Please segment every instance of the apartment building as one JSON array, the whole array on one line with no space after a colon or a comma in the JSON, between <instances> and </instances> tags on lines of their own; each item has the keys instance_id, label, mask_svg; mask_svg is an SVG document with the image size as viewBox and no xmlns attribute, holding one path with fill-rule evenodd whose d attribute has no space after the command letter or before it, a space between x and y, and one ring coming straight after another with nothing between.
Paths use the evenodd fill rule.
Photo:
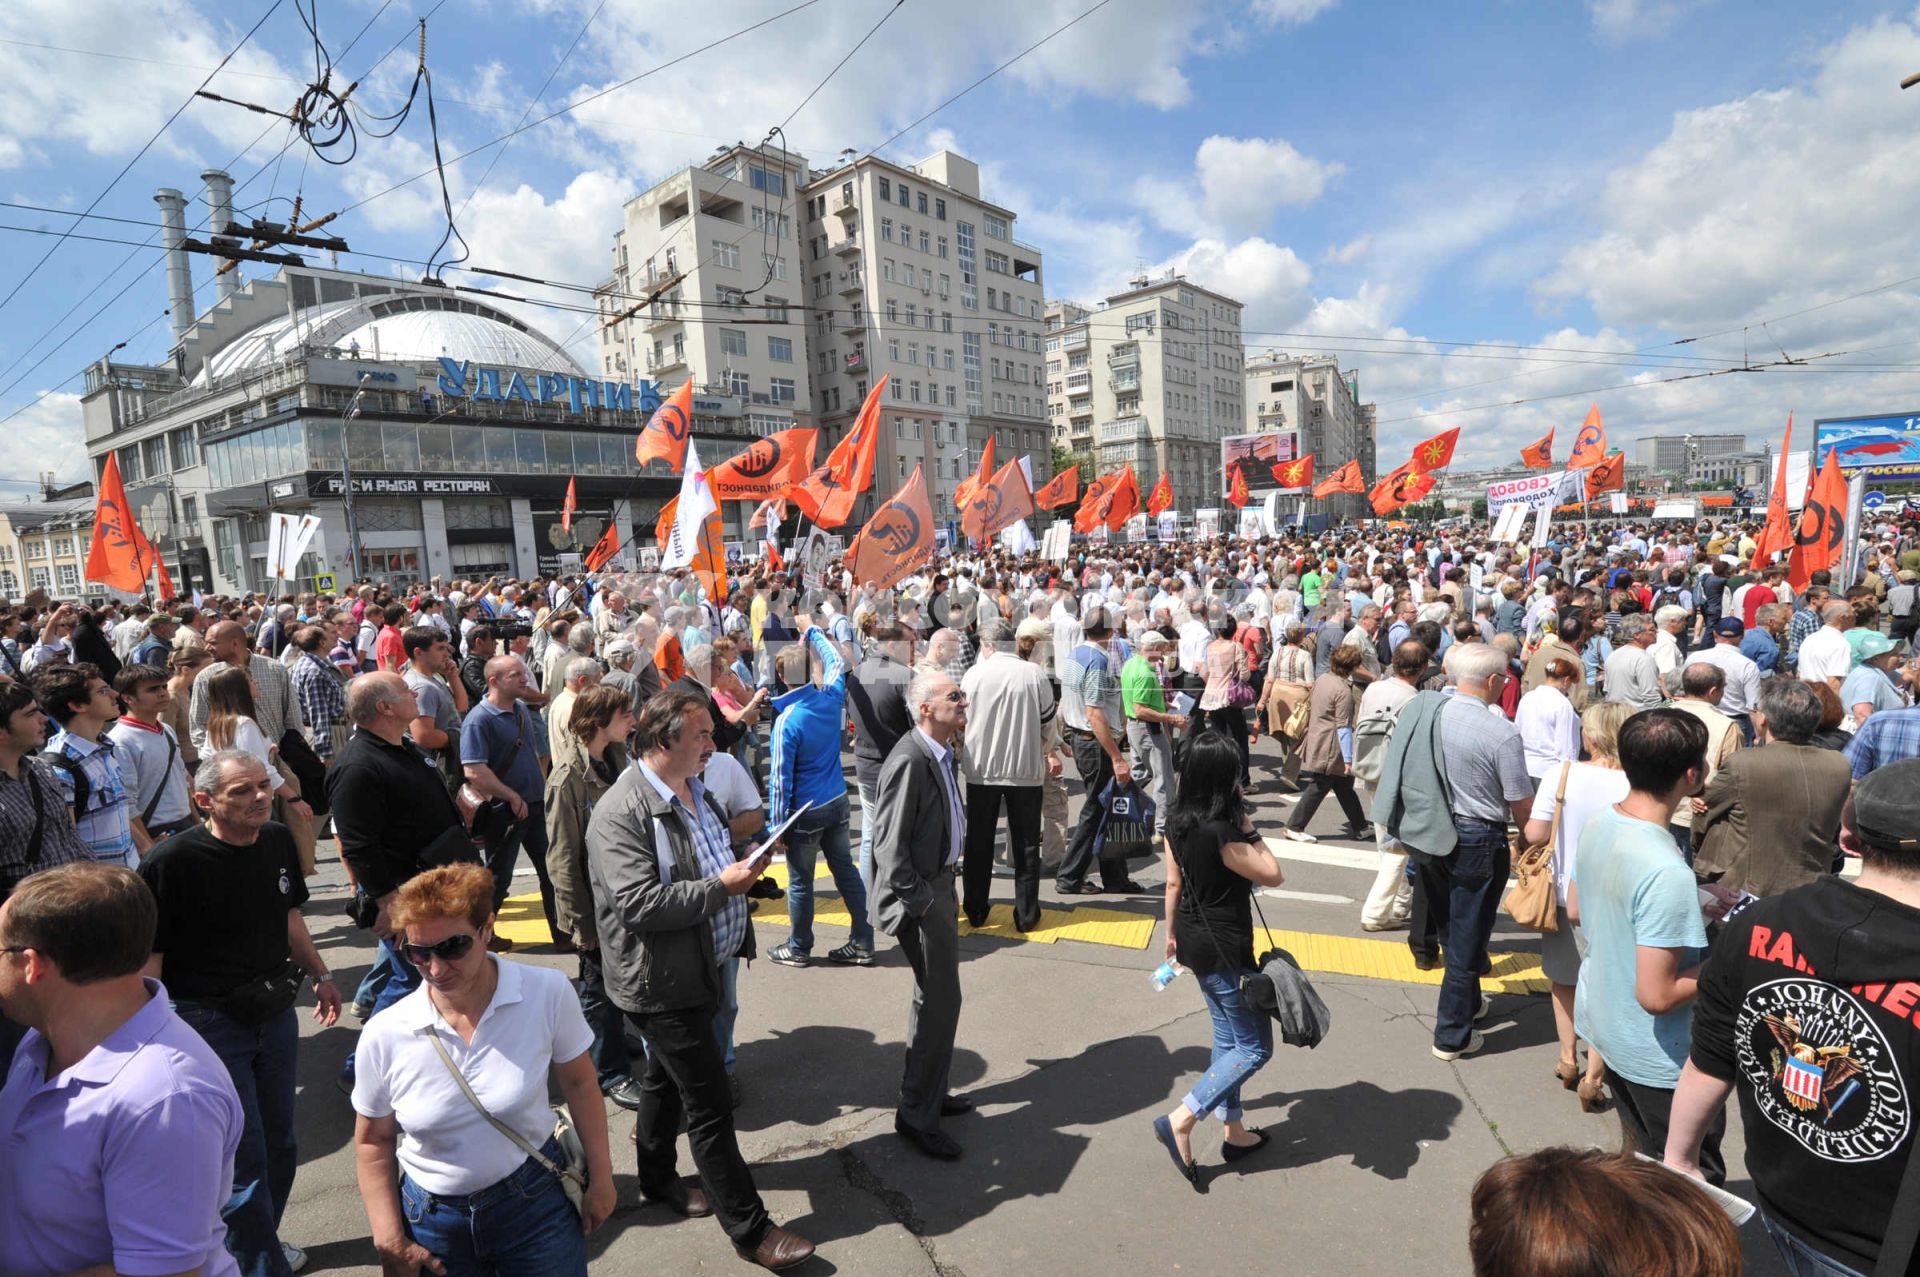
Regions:
<instances>
[{"instance_id":1,"label":"apartment building","mask_svg":"<svg viewBox=\"0 0 1920 1277\"><path fill-rule=\"evenodd\" d=\"M1015 239L1016 212L983 199L977 164L948 150L908 167L846 151L832 167L811 172L801 194L808 361L823 452L850 427L871 386L888 375L873 488L856 507L856 520L921 466L931 504L944 520L958 522L953 490L976 469L988 437L995 438L998 463L1029 456L1036 486L1051 474L1043 393L1043 265L1040 250Z\"/></svg>"},{"instance_id":2,"label":"apartment building","mask_svg":"<svg viewBox=\"0 0 1920 1277\"><path fill-rule=\"evenodd\" d=\"M1054 442L1090 456L1101 474L1131 464L1144 492L1170 473L1179 509L1218 506L1223 496L1219 440L1239 430L1243 419L1244 365L1240 302L1171 272L1158 277L1139 276L1093 309L1064 300L1049 303L1046 353L1049 420Z\"/></svg>"},{"instance_id":3,"label":"apartment building","mask_svg":"<svg viewBox=\"0 0 1920 1277\"><path fill-rule=\"evenodd\" d=\"M1249 433L1278 435L1281 457L1314 455L1316 475L1323 478L1356 457L1370 486L1376 479L1376 414L1373 405L1359 402L1358 371L1342 370L1332 356L1270 351L1249 359L1245 368L1245 430ZM1358 518L1370 514L1363 495L1343 494L1310 505L1311 512Z\"/></svg>"},{"instance_id":4,"label":"apartment building","mask_svg":"<svg viewBox=\"0 0 1920 1277\"><path fill-rule=\"evenodd\" d=\"M1688 477L1695 462L1744 454L1748 451L1746 435L1738 434L1687 434L1683 435L1655 435L1643 436L1634 441L1634 462L1654 472Z\"/></svg>"},{"instance_id":5,"label":"apartment building","mask_svg":"<svg viewBox=\"0 0 1920 1277\"><path fill-rule=\"evenodd\" d=\"M54 600L103 597L113 592L104 586L84 582L85 566L91 543L96 504L89 484L79 485L88 495L49 493L37 503L0 505L0 600L17 602L38 589Z\"/></svg>"}]
</instances>

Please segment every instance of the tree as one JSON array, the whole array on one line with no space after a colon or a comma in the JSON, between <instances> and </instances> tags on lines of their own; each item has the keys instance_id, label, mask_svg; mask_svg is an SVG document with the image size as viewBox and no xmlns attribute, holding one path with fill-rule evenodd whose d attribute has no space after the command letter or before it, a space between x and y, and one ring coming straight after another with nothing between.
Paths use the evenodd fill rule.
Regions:
<instances>
[{"instance_id":1,"label":"tree","mask_svg":"<svg viewBox=\"0 0 1920 1277\"><path fill-rule=\"evenodd\" d=\"M1475 498L1472 507L1472 516L1477 519L1484 519L1489 517L1489 506L1486 497Z\"/></svg>"},{"instance_id":2,"label":"tree","mask_svg":"<svg viewBox=\"0 0 1920 1277\"><path fill-rule=\"evenodd\" d=\"M1051 448L1052 471L1056 475L1071 467L1079 468L1082 491L1091 482L1095 475L1093 458L1089 453L1073 451L1064 447L1058 443L1054 443Z\"/></svg>"}]
</instances>

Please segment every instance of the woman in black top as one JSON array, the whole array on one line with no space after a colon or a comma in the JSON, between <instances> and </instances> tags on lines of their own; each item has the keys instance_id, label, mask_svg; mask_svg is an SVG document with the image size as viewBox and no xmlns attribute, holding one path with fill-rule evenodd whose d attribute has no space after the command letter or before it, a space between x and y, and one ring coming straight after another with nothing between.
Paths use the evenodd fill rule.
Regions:
<instances>
[{"instance_id":1,"label":"woman in black top","mask_svg":"<svg viewBox=\"0 0 1920 1277\"><path fill-rule=\"evenodd\" d=\"M1199 1188L1189 1137L1202 1116L1211 1111L1224 1122L1224 1160L1234 1161L1266 1143L1267 1135L1243 1125L1240 1086L1272 1056L1272 1023L1264 1014L1241 1004L1239 978L1255 970L1250 902L1253 885L1278 886L1283 880L1282 868L1252 828L1239 782L1238 750L1227 736L1208 729L1190 741L1167 828L1167 957L1194 973L1212 1020L1214 1037L1210 1068L1170 1113L1154 1120L1153 1130L1187 1181Z\"/></svg>"}]
</instances>

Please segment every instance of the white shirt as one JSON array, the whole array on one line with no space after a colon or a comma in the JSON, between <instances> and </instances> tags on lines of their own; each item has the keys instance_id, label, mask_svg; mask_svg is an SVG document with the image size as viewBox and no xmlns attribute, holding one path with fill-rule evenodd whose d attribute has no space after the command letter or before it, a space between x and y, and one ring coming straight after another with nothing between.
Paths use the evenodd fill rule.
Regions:
<instances>
[{"instance_id":1,"label":"white shirt","mask_svg":"<svg viewBox=\"0 0 1920 1277\"><path fill-rule=\"evenodd\" d=\"M1798 678L1810 681L1818 681L1830 678L1843 679L1850 673L1852 665L1852 649L1843 632L1827 625L1822 625L1816 632L1805 639L1798 650L1796 670Z\"/></svg>"},{"instance_id":2,"label":"white shirt","mask_svg":"<svg viewBox=\"0 0 1920 1277\"><path fill-rule=\"evenodd\" d=\"M471 1045L460 1040L433 1004L424 984L366 1023L356 1046L356 1074L351 1103L358 1114L374 1119L394 1115L401 1130L396 1154L402 1170L425 1190L440 1195L469 1195L507 1178L526 1160L526 1154L476 1111L421 1030L431 1028L487 1110L537 1148L551 1136L555 1120L547 1099L549 1066L574 1060L588 1050L593 1038L570 982L561 971L488 957L499 973L494 997L478 1021Z\"/></svg>"},{"instance_id":3,"label":"white shirt","mask_svg":"<svg viewBox=\"0 0 1920 1277\"><path fill-rule=\"evenodd\" d=\"M752 776L742 764L731 754L718 751L710 757L701 777L703 784L730 820L748 812L761 809L764 805Z\"/></svg>"},{"instance_id":4,"label":"white shirt","mask_svg":"<svg viewBox=\"0 0 1920 1277\"><path fill-rule=\"evenodd\" d=\"M1556 892L1559 902L1565 905L1580 835L1589 820L1628 796L1630 786L1624 771L1576 761L1567 783L1565 812L1562 816L1552 858ZM1531 820L1551 821L1555 809L1562 765L1555 765L1542 777L1529 814Z\"/></svg>"},{"instance_id":5,"label":"white shirt","mask_svg":"<svg viewBox=\"0 0 1920 1277\"><path fill-rule=\"evenodd\" d=\"M1663 686L1670 696L1678 694L1679 684L1675 674L1682 664L1682 655L1677 638L1670 632L1662 628L1657 631L1656 641L1650 651Z\"/></svg>"},{"instance_id":6,"label":"white shirt","mask_svg":"<svg viewBox=\"0 0 1920 1277\"><path fill-rule=\"evenodd\" d=\"M1556 688L1544 684L1519 698L1514 721L1522 739L1527 774L1537 779L1545 775L1558 763L1579 757L1581 746L1580 720L1568 697Z\"/></svg>"},{"instance_id":7,"label":"white shirt","mask_svg":"<svg viewBox=\"0 0 1920 1277\"><path fill-rule=\"evenodd\" d=\"M1719 709L1730 716L1748 715L1756 707L1760 692L1760 677L1757 664L1740 652L1736 644L1716 642L1712 647L1692 655L1691 662L1712 664L1720 668L1725 676L1725 686ZM1803 655L1807 645L1803 643Z\"/></svg>"}]
</instances>

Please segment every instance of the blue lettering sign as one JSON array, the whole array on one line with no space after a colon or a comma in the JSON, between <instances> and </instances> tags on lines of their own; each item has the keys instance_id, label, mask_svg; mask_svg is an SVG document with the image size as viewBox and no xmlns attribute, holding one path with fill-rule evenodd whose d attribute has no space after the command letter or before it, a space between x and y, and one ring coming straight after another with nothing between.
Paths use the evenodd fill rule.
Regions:
<instances>
[{"instance_id":1,"label":"blue lettering sign","mask_svg":"<svg viewBox=\"0 0 1920 1277\"><path fill-rule=\"evenodd\" d=\"M497 401L502 398L500 388L500 369L481 367L477 373L476 386L472 397L477 400Z\"/></svg>"},{"instance_id":2,"label":"blue lettering sign","mask_svg":"<svg viewBox=\"0 0 1920 1277\"><path fill-rule=\"evenodd\" d=\"M664 401L651 379L630 383L574 377L551 373L524 374L515 370L484 366L443 356L438 359L437 386L441 395L478 400L564 403L575 414L592 408L651 413Z\"/></svg>"},{"instance_id":3,"label":"blue lettering sign","mask_svg":"<svg viewBox=\"0 0 1920 1277\"><path fill-rule=\"evenodd\" d=\"M504 398L509 401L517 400L527 402L531 402L533 398L520 372L514 372L511 376Z\"/></svg>"},{"instance_id":4,"label":"blue lettering sign","mask_svg":"<svg viewBox=\"0 0 1920 1277\"><path fill-rule=\"evenodd\" d=\"M536 399L542 403L556 402L564 398L566 390L566 379L553 374L539 374L536 379Z\"/></svg>"},{"instance_id":5,"label":"blue lettering sign","mask_svg":"<svg viewBox=\"0 0 1920 1277\"><path fill-rule=\"evenodd\" d=\"M584 378L568 377L570 408L577 413L583 411L585 407L600 407L600 386L598 382Z\"/></svg>"},{"instance_id":6,"label":"blue lettering sign","mask_svg":"<svg viewBox=\"0 0 1920 1277\"><path fill-rule=\"evenodd\" d=\"M606 408L631 411L633 407L633 387L628 384L609 381L602 383L603 404Z\"/></svg>"},{"instance_id":7,"label":"blue lettering sign","mask_svg":"<svg viewBox=\"0 0 1920 1277\"><path fill-rule=\"evenodd\" d=\"M468 373L472 365L467 361L458 361L444 356L439 358L440 371L438 377L438 387L441 394L458 397L464 396Z\"/></svg>"}]
</instances>

